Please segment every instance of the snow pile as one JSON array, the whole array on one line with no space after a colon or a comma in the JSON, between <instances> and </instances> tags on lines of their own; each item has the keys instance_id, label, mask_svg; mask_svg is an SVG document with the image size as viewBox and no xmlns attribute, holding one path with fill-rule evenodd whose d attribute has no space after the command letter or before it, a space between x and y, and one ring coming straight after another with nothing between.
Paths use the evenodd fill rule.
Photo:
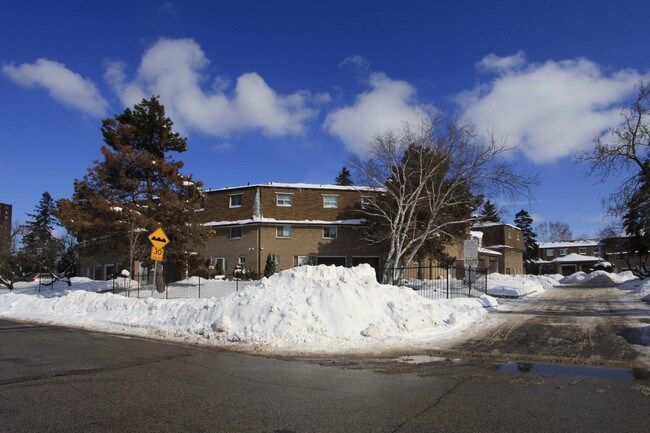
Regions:
<instances>
[{"instance_id":1,"label":"snow pile","mask_svg":"<svg viewBox=\"0 0 650 433\"><path fill-rule=\"evenodd\" d=\"M642 280L636 279L629 279L623 282L619 285L619 289L628 290L641 294L650 294L650 277Z\"/></svg>"},{"instance_id":2,"label":"snow pile","mask_svg":"<svg viewBox=\"0 0 650 433\"><path fill-rule=\"evenodd\" d=\"M542 284L542 280L528 275L505 275L493 273L488 276L488 295L494 296L511 297L517 298L534 293L540 293L544 292L544 284L549 284L551 288L553 283L549 283L546 279Z\"/></svg>"},{"instance_id":3,"label":"snow pile","mask_svg":"<svg viewBox=\"0 0 650 433\"><path fill-rule=\"evenodd\" d=\"M31 292L0 295L0 317L8 319L31 320L119 333L218 345L233 345L271 352L275 350L337 352L353 349L401 347L406 343L430 342L434 339L454 336L486 314L485 306L496 306L496 302L488 296L478 299L429 300L418 295L410 289L376 283L375 270L366 264L353 268L343 268L331 266L305 266L284 271L222 298L200 299L135 299L109 293L99 294L82 290L66 290L46 295Z\"/></svg>"},{"instance_id":4,"label":"snow pile","mask_svg":"<svg viewBox=\"0 0 650 433\"><path fill-rule=\"evenodd\" d=\"M565 277L559 281L562 284L571 284L578 283L583 281L587 278L587 274L584 272L580 271Z\"/></svg>"},{"instance_id":5,"label":"snow pile","mask_svg":"<svg viewBox=\"0 0 650 433\"><path fill-rule=\"evenodd\" d=\"M629 270L621 273L610 273L602 270L598 270L587 274L583 272L577 272L560 280L560 284L572 284L576 283L583 284L589 283L590 284L617 284L637 278Z\"/></svg>"}]
</instances>

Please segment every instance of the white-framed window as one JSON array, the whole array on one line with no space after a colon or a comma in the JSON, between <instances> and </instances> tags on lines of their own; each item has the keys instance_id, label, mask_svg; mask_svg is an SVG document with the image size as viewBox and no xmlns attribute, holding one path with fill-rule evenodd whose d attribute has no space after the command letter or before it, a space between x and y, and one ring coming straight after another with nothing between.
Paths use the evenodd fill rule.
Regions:
<instances>
[{"instance_id":1,"label":"white-framed window","mask_svg":"<svg viewBox=\"0 0 650 433\"><path fill-rule=\"evenodd\" d=\"M335 226L327 226L323 227L323 238L328 239L336 239L337 237L337 227Z\"/></svg>"},{"instance_id":2,"label":"white-framed window","mask_svg":"<svg viewBox=\"0 0 650 433\"><path fill-rule=\"evenodd\" d=\"M336 195L323 195L323 207L326 208L337 208L338 206L338 196Z\"/></svg>"},{"instance_id":3,"label":"white-framed window","mask_svg":"<svg viewBox=\"0 0 650 433\"><path fill-rule=\"evenodd\" d=\"M520 232L518 231L516 231L516 240L520 240Z\"/></svg>"},{"instance_id":4,"label":"white-framed window","mask_svg":"<svg viewBox=\"0 0 650 433\"><path fill-rule=\"evenodd\" d=\"M579 254L582 255L586 255L587 251L586 247L580 247L579 250Z\"/></svg>"},{"instance_id":5,"label":"white-framed window","mask_svg":"<svg viewBox=\"0 0 650 433\"><path fill-rule=\"evenodd\" d=\"M242 227L231 227L230 230L230 238L233 239L237 239L242 237Z\"/></svg>"},{"instance_id":6,"label":"white-framed window","mask_svg":"<svg viewBox=\"0 0 650 433\"><path fill-rule=\"evenodd\" d=\"M242 202L243 194L234 194L229 196L229 207L232 208L238 208L242 206Z\"/></svg>"},{"instance_id":7,"label":"white-framed window","mask_svg":"<svg viewBox=\"0 0 650 433\"><path fill-rule=\"evenodd\" d=\"M512 230L508 229L507 232L507 236L508 238L512 238Z\"/></svg>"},{"instance_id":8,"label":"white-framed window","mask_svg":"<svg viewBox=\"0 0 650 433\"><path fill-rule=\"evenodd\" d=\"M292 194L290 193L276 193L276 205L280 207L291 207L292 203Z\"/></svg>"},{"instance_id":9,"label":"white-framed window","mask_svg":"<svg viewBox=\"0 0 650 433\"><path fill-rule=\"evenodd\" d=\"M294 262L295 266L300 266L309 265L311 262L310 256L295 256L294 258Z\"/></svg>"},{"instance_id":10,"label":"white-framed window","mask_svg":"<svg viewBox=\"0 0 650 433\"><path fill-rule=\"evenodd\" d=\"M550 249L546 250L546 255L547 257L551 257L554 256L554 251L553 249Z\"/></svg>"},{"instance_id":11,"label":"white-framed window","mask_svg":"<svg viewBox=\"0 0 650 433\"><path fill-rule=\"evenodd\" d=\"M566 256L567 254L567 250L568 252L567 248L560 248L559 251L560 256Z\"/></svg>"},{"instance_id":12,"label":"white-framed window","mask_svg":"<svg viewBox=\"0 0 650 433\"><path fill-rule=\"evenodd\" d=\"M244 256L239 256L238 263L240 265L245 265L246 263L246 257Z\"/></svg>"},{"instance_id":13,"label":"white-framed window","mask_svg":"<svg viewBox=\"0 0 650 433\"><path fill-rule=\"evenodd\" d=\"M292 231L291 226L287 225L283 225L279 226L276 226L276 237L279 238L291 238Z\"/></svg>"},{"instance_id":14,"label":"white-framed window","mask_svg":"<svg viewBox=\"0 0 650 433\"><path fill-rule=\"evenodd\" d=\"M599 257L601 253L601 248L600 246L596 246L594 249L594 255L595 257Z\"/></svg>"},{"instance_id":15,"label":"white-framed window","mask_svg":"<svg viewBox=\"0 0 650 433\"><path fill-rule=\"evenodd\" d=\"M272 258L273 262L277 265L279 265L280 261L280 256L278 255L273 255Z\"/></svg>"}]
</instances>

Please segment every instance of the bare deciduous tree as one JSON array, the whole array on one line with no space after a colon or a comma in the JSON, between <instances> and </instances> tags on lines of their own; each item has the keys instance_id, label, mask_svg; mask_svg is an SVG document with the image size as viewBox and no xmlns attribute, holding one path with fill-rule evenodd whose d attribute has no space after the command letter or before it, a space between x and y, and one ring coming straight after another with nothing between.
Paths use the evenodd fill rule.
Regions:
<instances>
[{"instance_id":1,"label":"bare deciduous tree","mask_svg":"<svg viewBox=\"0 0 650 433\"><path fill-rule=\"evenodd\" d=\"M400 266L410 263L427 240L450 236L477 220L473 214L482 200L483 194L513 196L531 192L531 187L537 183L537 176L530 174L517 174L512 164L501 157L511 149L492 136L487 139L480 138L472 124L459 121L448 121L441 115L433 117L422 117L418 124L406 124L398 131L391 130L375 137L366 156L353 157L349 164L365 185L383 188L382 194L365 194L363 210L373 229L373 241L384 243L387 249L385 264L386 268Z\"/></svg>"},{"instance_id":2,"label":"bare deciduous tree","mask_svg":"<svg viewBox=\"0 0 650 433\"><path fill-rule=\"evenodd\" d=\"M545 221L540 223L536 227L536 232L542 242L559 242L573 240L573 234L568 223L557 221Z\"/></svg>"}]
</instances>

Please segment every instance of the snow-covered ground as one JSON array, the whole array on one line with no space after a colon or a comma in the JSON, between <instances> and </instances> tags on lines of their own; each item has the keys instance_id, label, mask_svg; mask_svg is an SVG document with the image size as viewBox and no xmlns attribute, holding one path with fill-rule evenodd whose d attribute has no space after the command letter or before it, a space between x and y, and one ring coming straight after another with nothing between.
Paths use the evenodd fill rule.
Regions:
<instances>
[{"instance_id":1,"label":"snow-covered ground","mask_svg":"<svg viewBox=\"0 0 650 433\"><path fill-rule=\"evenodd\" d=\"M192 278L169 286L167 294L157 294L151 298L151 288L142 289L141 298L102 292L113 290L113 282L73 278L71 288L64 283L56 283L52 288L44 286L39 289L38 283L17 283L14 292L0 291L0 318L47 323L115 333L233 348L264 353L333 353L389 350L419 347L435 348L451 341L499 306L493 297L484 295L478 298L464 298L433 300L425 298L410 288L378 284L373 270L368 264L352 268L325 266L305 266L280 272L267 279L250 283L201 279L201 298L198 298L198 278ZM511 276L491 274L488 279L488 293L499 296L522 297L543 292L558 284L559 276ZM642 283L632 280L623 284L631 290L650 292L650 282ZM610 278L625 281L629 276L617 275Z\"/></svg>"},{"instance_id":2,"label":"snow-covered ground","mask_svg":"<svg viewBox=\"0 0 650 433\"><path fill-rule=\"evenodd\" d=\"M438 341L454 337L487 314L487 307L498 307L496 301L489 297L430 301L409 288L383 285L376 282L374 270L368 264L353 268L343 268L331 266L305 266L284 271L235 291L230 282L212 282L203 288L210 291L210 284L220 285L224 292L207 299L185 298L170 299L138 298L97 292L111 288L112 282L96 282L81 278L72 279L72 288L58 282L52 290L42 288L39 294L37 283L21 283L15 292L0 295L0 318L42 322L102 331L267 352L306 352L331 353L360 350L392 349L406 345ZM180 282L189 286L192 281Z\"/></svg>"}]
</instances>

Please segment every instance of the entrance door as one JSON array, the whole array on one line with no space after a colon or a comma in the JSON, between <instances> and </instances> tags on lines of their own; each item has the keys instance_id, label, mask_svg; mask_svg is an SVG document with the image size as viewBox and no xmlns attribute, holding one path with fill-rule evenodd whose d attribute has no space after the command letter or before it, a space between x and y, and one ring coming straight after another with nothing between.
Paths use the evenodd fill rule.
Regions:
<instances>
[{"instance_id":1,"label":"entrance door","mask_svg":"<svg viewBox=\"0 0 650 433\"><path fill-rule=\"evenodd\" d=\"M576 265L562 265L561 268L561 274L564 276L569 276L576 272Z\"/></svg>"}]
</instances>

